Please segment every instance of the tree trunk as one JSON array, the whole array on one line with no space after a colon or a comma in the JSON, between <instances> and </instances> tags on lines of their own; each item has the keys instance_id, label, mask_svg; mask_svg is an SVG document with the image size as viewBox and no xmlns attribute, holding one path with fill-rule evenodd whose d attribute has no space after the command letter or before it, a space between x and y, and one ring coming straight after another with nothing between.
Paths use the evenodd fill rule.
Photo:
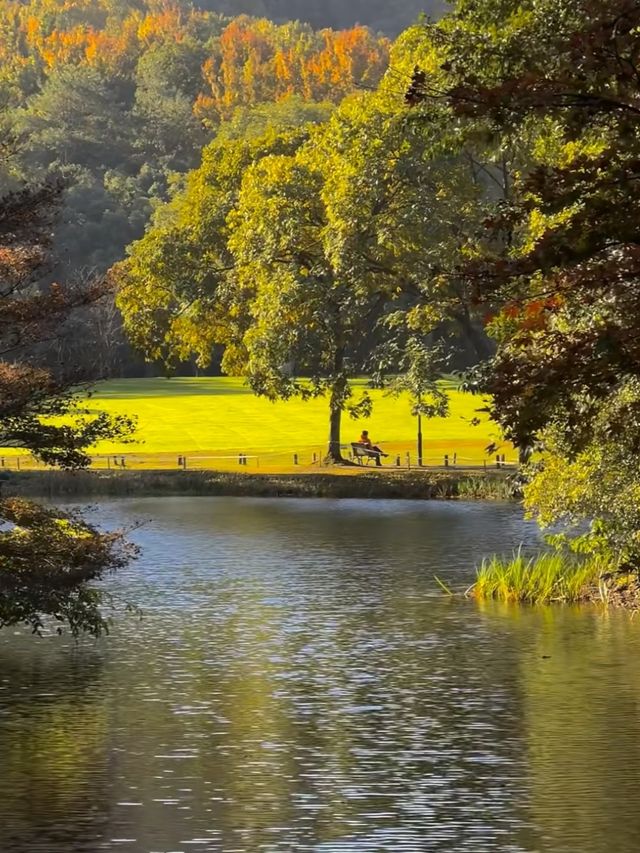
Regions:
<instances>
[{"instance_id":1,"label":"tree trunk","mask_svg":"<svg viewBox=\"0 0 640 853\"><path fill-rule=\"evenodd\" d=\"M465 337L472 346L479 361L484 361L491 357L494 353L494 348L492 342L484 332L475 325L466 306L455 314L455 319L459 325Z\"/></svg>"},{"instance_id":2,"label":"tree trunk","mask_svg":"<svg viewBox=\"0 0 640 853\"><path fill-rule=\"evenodd\" d=\"M340 463L344 462L341 452L341 426L342 408L332 409L330 413L330 428L327 461L329 463ZM334 395L332 393L332 400Z\"/></svg>"},{"instance_id":3,"label":"tree trunk","mask_svg":"<svg viewBox=\"0 0 640 853\"><path fill-rule=\"evenodd\" d=\"M345 393L347 386L347 379L344 373L344 353L342 349L338 349L335 354L334 365L334 374L335 378L330 397L330 427L328 449L326 463L340 464L344 462L341 452L341 422L345 399Z\"/></svg>"}]
</instances>

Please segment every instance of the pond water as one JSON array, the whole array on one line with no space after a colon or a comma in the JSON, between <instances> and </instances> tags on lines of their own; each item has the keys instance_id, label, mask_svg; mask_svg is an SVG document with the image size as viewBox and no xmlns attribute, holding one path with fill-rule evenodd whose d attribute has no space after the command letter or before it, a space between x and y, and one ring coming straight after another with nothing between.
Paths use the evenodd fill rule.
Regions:
<instances>
[{"instance_id":1,"label":"pond water","mask_svg":"<svg viewBox=\"0 0 640 853\"><path fill-rule=\"evenodd\" d=\"M514 506L484 504L183 498L107 502L96 509L95 520L112 527L149 519L133 536L145 549L139 562L108 582L110 590L144 609L143 619L122 613L108 638L99 641L37 640L11 632L0 632L0 850L4 853L169 853L216 850L222 853L383 851L636 853L640 837L640 623L626 614L587 609L485 607L444 596L433 575L461 589L472 580L473 567L484 554L537 543L537 535Z\"/></svg>"}]
</instances>

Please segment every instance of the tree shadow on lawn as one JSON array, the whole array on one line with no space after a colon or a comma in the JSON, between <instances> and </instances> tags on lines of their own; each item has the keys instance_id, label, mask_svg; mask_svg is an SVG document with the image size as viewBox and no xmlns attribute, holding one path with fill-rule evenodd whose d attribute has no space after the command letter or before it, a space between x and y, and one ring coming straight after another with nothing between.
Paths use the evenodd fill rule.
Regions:
<instances>
[{"instance_id":1,"label":"tree shadow on lawn","mask_svg":"<svg viewBox=\"0 0 640 853\"><path fill-rule=\"evenodd\" d=\"M253 395L248 386L228 384L223 380L208 380L200 380L175 378L168 380L114 380L109 382L107 386L98 386L93 396L101 400L110 400L189 396L199 396L208 397L236 395Z\"/></svg>"}]
</instances>

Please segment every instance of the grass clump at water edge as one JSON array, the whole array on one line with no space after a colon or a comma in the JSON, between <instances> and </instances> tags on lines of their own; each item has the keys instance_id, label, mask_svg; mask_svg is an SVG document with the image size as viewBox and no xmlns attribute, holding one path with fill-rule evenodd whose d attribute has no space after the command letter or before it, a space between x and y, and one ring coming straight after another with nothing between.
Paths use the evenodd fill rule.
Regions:
<instances>
[{"instance_id":1,"label":"grass clump at water edge","mask_svg":"<svg viewBox=\"0 0 640 853\"><path fill-rule=\"evenodd\" d=\"M469 590L468 595L481 600L491 599L507 602L518 602L536 604L559 602L570 603L591 600L595 597L606 598L602 593L602 577L607 573L607 568L600 559L592 558L581 560L558 553L547 553L528 558L519 550L510 560L495 556L484 561L478 570L476 582Z\"/></svg>"}]
</instances>

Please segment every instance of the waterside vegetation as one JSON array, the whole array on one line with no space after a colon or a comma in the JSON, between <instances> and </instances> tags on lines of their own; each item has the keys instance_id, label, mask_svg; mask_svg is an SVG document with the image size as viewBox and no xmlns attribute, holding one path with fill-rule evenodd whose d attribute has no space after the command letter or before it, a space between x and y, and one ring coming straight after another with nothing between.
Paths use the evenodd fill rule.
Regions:
<instances>
[{"instance_id":1,"label":"waterside vegetation","mask_svg":"<svg viewBox=\"0 0 640 853\"><path fill-rule=\"evenodd\" d=\"M520 550L509 558L494 557L483 561L477 572L476 581L466 594L479 601L493 600L509 603L544 605L555 603L570 604L592 602L625 606L633 610L640 609L640 588L636 574L628 569L613 571L611 561L598 556L586 556L582 558L557 552L551 552L529 557Z\"/></svg>"},{"instance_id":2,"label":"waterside vegetation","mask_svg":"<svg viewBox=\"0 0 640 853\"><path fill-rule=\"evenodd\" d=\"M101 497L206 496L329 498L338 499L361 498L425 500L429 499L498 500L513 500L514 486L507 471L495 471L475 474L443 471L378 472L372 470L355 472L290 474L245 474L203 471L58 471L6 473L2 482L3 494L61 500L91 499Z\"/></svg>"}]
</instances>

